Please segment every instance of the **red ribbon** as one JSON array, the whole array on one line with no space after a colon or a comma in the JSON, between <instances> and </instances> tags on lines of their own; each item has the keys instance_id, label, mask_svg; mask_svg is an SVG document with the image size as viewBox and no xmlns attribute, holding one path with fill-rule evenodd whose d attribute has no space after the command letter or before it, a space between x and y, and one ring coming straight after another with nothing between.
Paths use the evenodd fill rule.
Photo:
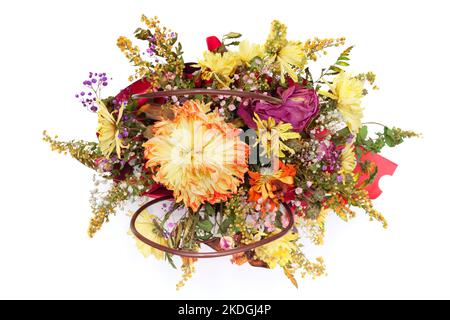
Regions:
<instances>
[{"instance_id":1,"label":"red ribbon","mask_svg":"<svg viewBox=\"0 0 450 320\"><path fill-rule=\"evenodd\" d=\"M368 161L372 163L377 166L378 170L374 179L372 183L363 188L368 191L370 199L376 199L381 195L382 191L379 187L378 183L381 178L386 175L393 175L398 165L378 154L370 152L362 153L361 162L365 162ZM355 170L355 173L360 173L359 182L360 184L369 179L370 175L362 171L361 167L358 165Z\"/></svg>"},{"instance_id":2,"label":"red ribbon","mask_svg":"<svg viewBox=\"0 0 450 320\"><path fill-rule=\"evenodd\" d=\"M115 100L119 102L128 101L131 97L132 95L137 94L142 94L147 92L152 87L150 83L146 78L143 78L136 81L121 91L120 92L115 98ZM138 105L141 106L145 104L148 100L149 99L139 99L138 101Z\"/></svg>"}]
</instances>

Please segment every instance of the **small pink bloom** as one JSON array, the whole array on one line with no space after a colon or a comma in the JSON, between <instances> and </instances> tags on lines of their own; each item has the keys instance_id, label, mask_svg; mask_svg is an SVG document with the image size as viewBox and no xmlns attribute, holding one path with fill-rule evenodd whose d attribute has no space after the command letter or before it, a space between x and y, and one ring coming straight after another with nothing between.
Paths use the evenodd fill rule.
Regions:
<instances>
[{"instance_id":1,"label":"small pink bloom","mask_svg":"<svg viewBox=\"0 0 450 320\"><path fill-rule=\"evenodd\" d=\"M268 232L271 232L275 230L276 229L275 225L272 221L268 220L267 219L264 223L264 225L267 229Z\"/></svg>"},{"instance_id":2,"label":"small pink bloom","mask_svg":"<svg viewBox=\"0 0 450 320\"><path fill-rule=\"evenodd\" d=\"M169 222L167 225L167 230L169 233L172 232L176 225L175 223Z\"/></svg>"},{"instance_id":3,"label":"small pink bloom","mask_svg":"<svg viewBox=\"0 0 450 320\"><path fill-rule=\"evenodd\" d=\"M234 241L232 237L228 236L225 236L220 239L220 248L224 250L226 250L230 249L234 247Z\"/></svg>"},{"instance_id":4,"label":"small pink bloom","mask_svg":"<svg viewBox=\"0 0 450 320\"><path fill-rule=\"evenodd\" d=\"M281 220L283 228L285 228L289 225L289 221L290 221L288 216L285 214L281 216Z\"/></svg>"}]
</instances>

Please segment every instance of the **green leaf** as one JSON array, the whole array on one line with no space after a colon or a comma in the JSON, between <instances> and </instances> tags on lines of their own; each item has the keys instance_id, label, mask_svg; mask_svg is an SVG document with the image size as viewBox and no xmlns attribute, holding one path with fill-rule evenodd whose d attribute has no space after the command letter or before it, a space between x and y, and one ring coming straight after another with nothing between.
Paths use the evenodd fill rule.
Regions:
<instances>
[{"instance_id":1,"label":"green leaf","mask_svg":"<svg viewBox=\"0 0 450 320\"><path fill-rule=\"evenodd\" d=\"M205 211L207 215L211 217L215 215L215 210L213 206L209 203L205 203Z\"/></svg>"},{"instance_id":2,"label":"green leaf","mask_svg":"<svg viewBox=\"0 0 450 320\"><path fill-rule=\"evenodd\" d=\"M337 60L336 65L343 66L349 66L349 63L342 61L338 61Z\"/></svg>"},{"instance_id":3,"label":"green leaf","mask_svg":"<svg viewBox=\"0 0 450 320\"><path fill-rule=\"evenodd\" d=\"M339 73L343 71L342 69L338 67L333 65L333 66L330 67L330 71L331 70L335 72Z\"/></svg>"},{"instance_id":4,"label":"green leaf","mask_svg":"<svg viewBox=\"0 0 450 320\"><path fill-rule=\"evenodd\" d=\"M171 254L167 254L167 252L165 256L166 259L169 263L174 269L178 269L177 268L173 260L173 258Z\"/></svg>"},{"instance_id":5,"label":"green leaf","mask_svg":"<svg viewBox=\"0 0 450 320\"><path fill-rule=\"evenodd\" d=\"M150 31L141 28L137 28L134 33L136 38L140 40L147 40L151 35Z\"/></svg>"},{"instance_id":6,"label":"green leaf","mask_svg":"<svg viewBox=\"0 0 450 320\"><path fill-rule=\"evenodd\" d=\"M366 183L366 185L368 185L372 183L373 183L373 182L375 179L377 175L378 171L378 167L376 167L374 171L370 176Z\"/></svg>"},{"instance_id":7,"label":"green leaf","mask_svg":"<svg viewBox=\"0 0 450 320\"><path fill-rule=\"evenodd\" d=\"M242 35L239 33L235 32L231 32L229 33L225 35L224 35L223 39L233 39L240 38Z\"/></svg>"},{"instance_id":8,"label":"green leaf","mask_svg":"<svg viewBox=\"0 0 450 320\"><path fill-rule=\"evenodd\" d=\"M225 45L228 46L237 46L241 43L238 41L235 41L231 42Z\"/></svg>"},{"instance_id":9,"label":"green leaf","mask_svg":"<svg viewBox=\"0 0 450 320\"><path fill-rule=\"evenodd\" d=\"M366 140L368 133L368 127L366 126L362 126L359 131L357 137L358 141L361 143Z\"/></svg>"},{"instance_id":10,"label":"green leaf","mask_svg":"<svg viewBox=\"0 0 450 320\"><path fill-rule=\"evenodd\" d=\"M393 136L393 132L390 128L386 127L384 127L384 135L387 136L391 136L391 137Z\"/></svg>"},{"instance_id":11,"label":"green leaf","mask_svg":"<svg viewBox=\"0 0 450 320\"><path fill-rule=\"evenodd\" d=\"M208 219L200 221L197 223L197 227L198 227L202 230L206 232L211 232L211 231L213 227L213 223Z\"/></svg>"},{"instance_id":12,"label":"green leaf","mask_svg":"<svg viewBox=\"0 0 450 320\"><path fill-rule=\"evenodd\" d=\"M232 222L232 219L229 217L225 219L219 227L219 230L222 235L227 233L227 231Z\"/></svg>"},{"instance_id":13,"label":"green leaf","mask_svg":"<svg viewBox=\"0 0 450 320\"><path fill-rule=\"evenodd\" d=\"M357 157L357 158L359 162L362 156L362 149L360 148L355 148L355 153Z\"/></svg>"},{"instance_id":14,"label":"green leaf","mask_svg":"<svg viewBox=\"0 0 450 320\"><path fill-rule=\"evenodd\" d=\"M389 147L393 147L396 146L396 143L394 139L390 136L385 136L385 141L387 146L388 145Z\"/></svg>"},{"instance_id":15,"label":"green leaf","mask_svg":"<svg viewBox=\"0 0 450 320\"><path fill-rule=\"evenodd\" d=\"M385 140L386 144L390 147L392 147L396 146L396 142L395 137L393 132L390 128L386 127L384 129Z\"/></svg>"},{"instance_id":16,"label":"green leaf","mask_svg":"<svg viewBox=\"0 0 450 320\"><path fill-rule=\"evenodd\" d=\"M202 235L197 234L196 236L198 240L202 241L206 241L210 239L211 239L212 235L211 233L204 233L206 234Z\"/></svg>"}]
</instances>

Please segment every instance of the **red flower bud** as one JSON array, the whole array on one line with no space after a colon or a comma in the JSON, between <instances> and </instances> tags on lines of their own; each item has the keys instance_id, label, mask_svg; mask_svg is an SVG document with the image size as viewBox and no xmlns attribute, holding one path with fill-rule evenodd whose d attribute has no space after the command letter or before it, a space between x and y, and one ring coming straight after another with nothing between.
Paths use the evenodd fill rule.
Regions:
<instances>
[{"instance_id":1,"label":"red flower bud","mask_svg":"<svg viewBox=\"0 0 450 320\"><path fill-rule=\"evenodd\" d=\"M222 46L222 44L220 40L216 37L215 36L211 36L206 39L206 40L209 52L210 51L215 51Z\"/></svg>"}]
</instances>

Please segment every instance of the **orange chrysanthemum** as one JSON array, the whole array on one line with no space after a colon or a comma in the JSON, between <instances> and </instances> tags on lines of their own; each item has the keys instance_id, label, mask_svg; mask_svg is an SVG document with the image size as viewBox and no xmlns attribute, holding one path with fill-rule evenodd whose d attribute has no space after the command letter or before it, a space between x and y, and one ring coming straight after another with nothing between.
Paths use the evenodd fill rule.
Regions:
<instances>
[{"instance_id":1,"label":"orange chrysanthemum","mask_svg":"<svg viewBox=\"0 0 450 320\"><path fill-rule=\"evenodd\" d=\"M279 169L275 172L266 173L253 172L249 171L251 189L249 189L249 200L261 205L261 212L267 212L266 206L268 205L270 210L273 210L279 206L279 202L284 200L283 196L289 189L293 187L296 170L294 165L287 165L280 161L277 164Z\"/></svg>"},{"instance_id":2,"label":"orange chrysanthemum","mask_svg":"<svg viewBox=\"0 0 450 320\"><path fill-rule=\"evenodd\" d=\"M243 182L244 176L247 171L248 145L239 139L240 130L225 121L217 111L210 112L210 106L197 101L189 100L182 107L174 108L175 115L173 119L162 120L154 125L153 130L154 136L144 144L145 150L146 166L154 170L154 180L164 185L174 193L175 200L179 202L183 201L185 206L197 211L204 202L215 203L227 200L232 194L236 193L239 185Z\"/></svg>"}]
</instances>

